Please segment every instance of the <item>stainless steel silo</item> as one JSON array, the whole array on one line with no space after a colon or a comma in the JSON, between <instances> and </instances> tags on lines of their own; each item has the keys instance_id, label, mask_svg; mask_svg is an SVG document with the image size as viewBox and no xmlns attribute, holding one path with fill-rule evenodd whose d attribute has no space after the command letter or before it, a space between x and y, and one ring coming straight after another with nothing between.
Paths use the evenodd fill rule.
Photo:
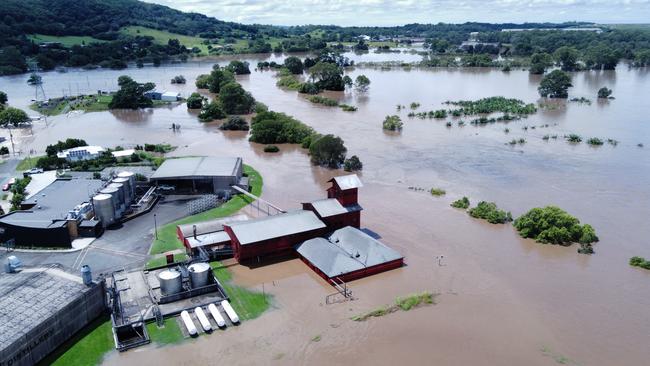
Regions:
<instances>
[{"instance_id":1,"label":"stainless steel silo","mask_svg":"<svg viewBox=\"0 0 650 366\"><path fill-rule=\"evenodd\" d=\"M121 217L122 213L121 205L119 199L119 189L112 187L107 186L98 192L101 194L107 194L111 196L114 210L114 218L117 219Z\"/></svg>"},{"instance_id":2,"label":"stainless steel silo","mask_svg":"<svg viewBox=\"0 0 650 366\"><path fill-rule=\"evenodd\" d=\"M206 286L208 283L208 277L210 270L210 266L208 263L201 262L197 263L191 264L188 268L192 285L192 288L196 288Z\"/></svg>"},{"instance_id":3,"label":"stainless steel silo","mask_svg":"<svg viewBox=\"0 0 650 366\"><path fill-rule=\"evenodd\" d=\"M106 187L109 188L114 188L118 190L117 194L118 206L120 207L120 211L123 212L125 211L125 188L123 184L121 183L111 183Z\"/></svg>"},{"instance_id":4,"label":"stainless steel silo","mask_svg":"<svg viewBox=\"0 0 650 366\"><path fill-rule=\"evenodd\" d=\"M115 222L113 198L110 194L102 194L100 193L93 197L93 203L95 215L101 222L104 228L110 225Z\"/></svg>"},{"instance_id":5,"label":"stainless steel silo","mask_svg":"<svg viewBox=\"0 0 650 366\"><path fill-rule=\"evenodd\" d=\"M134 197L134 192L131 186L131 182L129 178L123 178L120 177L113 179L112 183L116 183L121 184L124 186L125 199L125 206L130 206L133 201Z\"/></svg>"},{"instance_id":6,"label":"stainless steel silo","mask_svg":"<svg viewBox=\"0 0 650 366\"><path fill-rule=\"evenodd\" d=\"M135 198L135 192L136 184L135 173L128 171L123 171L119 173L118 174L118 178L128 178L130 184L129 188L131 189L131 198L132 196L134 200Z\"/></svg>"},{"instance_id":7,"label":"stainless steel silo","mask_svg":"<svg viewBox=\"0 0 650 366\"><path fill-rule=\"evenodd\" d=\"M158 273L158 278L160 285L160 290L162 295L172 295L181 292L182 288L182 279L181 274L178 270L174 269L167 269Z\"/></svg>"}]
</instances>

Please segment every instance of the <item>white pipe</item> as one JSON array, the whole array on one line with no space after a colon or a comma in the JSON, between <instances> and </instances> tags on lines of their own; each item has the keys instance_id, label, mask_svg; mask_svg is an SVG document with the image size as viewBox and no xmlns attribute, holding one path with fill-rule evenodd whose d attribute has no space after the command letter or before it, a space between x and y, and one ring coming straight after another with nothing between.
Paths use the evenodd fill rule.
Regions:
<instances>
[{"instance_id":1,"label":"white pipe","mask_svg":"<svg viewBox=\"0 0 650 366\"><path fill-rule=\"evenodd\" d=\"M224 319L215 304L212 303L208 305L208 309L211 314L219 327L225 327L226 324Z\"/></svg>"},{"instance_id":2,"label":"white pipe","mask_svg":"<svg viewBox=\"0 0 650 366\"><path fill-rule=\"evenodd\" d=\"M181 318L183 321L187 329L189 334L192 336L194 336L198 334L197 330L188 312L184 310L184 311L181 312Z\"/></svg>"},{"instance_id":3,"label":"white pipe","mask_svg":"<svg viewBox=\"0 0 650 366\"><path fill-rule=\"evenodd\" d=\"M212 330L212 328L210 323L202 308L200 307L196 307L194 311L196 315L204 330L205 331L207 332Z\"/></svg>"},{"instance_id":4,"label":"white pipe","mask_svg":"<svg viewBox=\"0 0 650 366\"><path fill-rule=\"evenodd\" d=\"M239 322L239 318L232 307L229 303L228 300L224 300L220 303L224 309L224 310L230 319L233 323L237 323Z\"/></svg>"}]
</instances>

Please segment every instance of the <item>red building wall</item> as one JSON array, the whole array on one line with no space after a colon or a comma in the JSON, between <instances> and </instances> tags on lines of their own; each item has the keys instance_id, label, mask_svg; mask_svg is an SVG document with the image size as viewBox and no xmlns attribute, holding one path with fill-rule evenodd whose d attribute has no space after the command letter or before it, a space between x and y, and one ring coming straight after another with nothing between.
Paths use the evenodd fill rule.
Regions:
<instances>
[{"instance_id":1,"label":"red building wall","mask_svg":"<svg viewBox=\"0 0 650 366\"><path fill-rule=\"evenodd\" d=\"M281 237L243 245L241 245L235 234L229 226L225 225L224 228L227 233L231 237L233 253L235 258L239 262L254 258L275 255L289 254L294 252L294 246L304 241L324 235L329 230L326 228L318 229Z\"/></svg>"},{"instance_id":2,"label":"red building wall","mask_svg":"<svg viewBox=\"0 0 650 366\"><path fill-rule=\"evenodd\" d=\"M360 228L360 223L361 211L349 212L324 218L320 216L311 203L303 203L303 209L312 211L317 217L327 225L328 231L333 231L347 226L351 226L356 228Z\"/></svg>"},{"instance_id":3,"label":"red building wall","mask_svg":"<svg viewBox=\"0 0 650 366\"><path fill-rule=\"evenodd\" d=\"M344 206L358 204L358 188L356 188L345 190L341 190L337 183L334 180L332 187L328 188L327 193L328 191L328 198L335 198Z\"/></svg>"},{"instance_id":4,"label":"red building wall","mask_svg":"<svg viewBox=\"0 0 650 366\"><path fill-rule=\"evenodd\" d=\"M184 236L182 233L182 232L178 226L177 225L176 232L177 230L177 235L182 244L184 245L187 250L191 249L189 247L189 245L187 241L186 241Z\"/></svg>"},{"instance_id":5,"label":"red building wall","mask_svg":"<svg viewBox=\"0 0 650 366\"><path fill-rule=\"evenodd\" d=\"M387 271L399 268L404 265L403 258L395 260L348 273L343 275L337 276L336 277L344 282L348 282ZM330 278L324 273L305 258L300 256L301 260L309 267L313 270L321 277L331 284Z\"/></svg>"}]
</instances>

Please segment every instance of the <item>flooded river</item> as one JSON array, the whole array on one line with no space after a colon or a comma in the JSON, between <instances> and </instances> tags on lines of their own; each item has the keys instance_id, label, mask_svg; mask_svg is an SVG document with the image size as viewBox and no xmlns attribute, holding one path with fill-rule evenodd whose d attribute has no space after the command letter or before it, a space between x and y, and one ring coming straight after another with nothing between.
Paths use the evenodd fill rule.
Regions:
<instances>
[{"instance_id":1,"label":"flooded river","mask_svg":"<svg viewBox=\"0 0 650 366\"><path fill-rule=\"evenodd\" d=\"M500 95L537 103L539 78L519 70L507 73L489 69L386 70L359 68L348 71L351 77L364 73L372 82L368 93L327 93L331 97L360 108L353 113L310 103L297 93L276 88L274 72L257 72L237 78L246 89L272 109L290 114L323 133L332 133L344 138L349 155L358 155L364 164L360 201L363 206L362 225L374 231L406 257L407 267L350 283L356 301L324 306L325 296L334 290L297 260L254 269L234 267L236 281L274 294L274 305L269 312L238 327L173 346L158 348L152 346L107 357L106 363L119 365L158 364L393 364L397 362L450 365L552 365L558 363L586 365L645 365L650 357L650 272L630 267L627 262L632 255L649 256L650 218L650 70L621 67L615 72L574 73L570 96L592 98L593 105L562 102L520 121L476 127L471 125L446 127L443 121L407 118L409 103L420 102L419 111L436 110L447 100L472 99ZM88 143L108 146L166 142L179 147L172 155L238 155L261 172L265 181L263 197L283 208L298 208L300 202L323 197L327 179L342 172L312 167L305 152L297 146L282 146L279 154L265 154L242 133L219 131L216 124L199 124L195 114L182 106L141 111L117 111L59 116L36 123L30 131L13 131L21 152L43 152L46 145L68 137L84 138ZM490 200L517 216L536 206L556 204L595 228L600 238L593 256L578 255L575 247L546 246L519 238L511 225L490 225L449 207L449 203L465 194L471 201ZM44 89L48 97L72 93L115 89L117 76L124 74L187 95L196 90L192 82L199 73L207 73L213 63L205 61L154 68L43 73ZM425 290L441 293L436 305L358 323L348 319L353 315L393 301L395 297ZM25 108L35 93L22 76L0 78L0 89L8 92L10 103ZM571 133L619 141L618 146L569 145L561 136ZM386 114L400 114L405 126L400 134L385 133L380 125ZM439 199L407 187L443 187L448 193ZM355 60L402 59L418 56L401 54L380 55L368 54ZM616 100L596 101L596 91L603 86L611 87ZM170 85L170 78L181 73L188 79L188 85ZM504 144L514 138L528 141L514 147ZM181 133L172 133L170 123L181 123ZM251 65L268 58L249 56ZM556 141L541 139L546 135L560 135ZM396 104L408 105L406 110L396 111ZM442 265L434 258L444 254ZM320 342L310 340L319 334Z\"/></svg>"}]
</instances>

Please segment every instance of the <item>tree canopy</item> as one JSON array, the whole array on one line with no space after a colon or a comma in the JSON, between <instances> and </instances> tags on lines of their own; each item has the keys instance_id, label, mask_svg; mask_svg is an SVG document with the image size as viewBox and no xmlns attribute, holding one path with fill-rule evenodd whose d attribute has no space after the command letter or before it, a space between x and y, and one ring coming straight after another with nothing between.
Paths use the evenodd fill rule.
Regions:
<instances>
[{"instance_id":1,"label":"tree canopy","mask_svg":"<svg viewBox=\"0 0 650 366\"><path fill-rule=\"evenodd\" d=\"M310 77L319 89L324 90L341 91L345 90L345 85L343 81L343 72L342 68L333 63L327 62L319 62L309 69Z\"/></svg>"},{"instance_id":2,"label":"tree canopy","mask_svg":"<svg viewBox=\"0 0 650 366\"><path fill-rule=\"evenodd\" d=\"M243 89L241 85L236 82L230 82L222 85L219 95L219 100L224 111L229 114L247 114L251 112L255 104L255 100L251 94Z\"/></svg>"},{"instance_id":3,"label":"tree canopy","mask_svg":"<svg viewBox=\"0 0 650 366\"><path fill-rule=\"evenodd\" d=\"M574 242L588 244L599 241L594 230L589 224L581 225L579 220L558 207L554 206L547 206L543 208L534 208L518 218L514 222L514 226L522 237L535 239L537 242L564 245L568 245Z\"/></svg>"},{"instance_id":4,"label":"tree canopy","mask_svg":"<svg viewBox=\"0 0 650 366\"><path fill-rule=\"evenodd\" d=\"M324 166L331 168L339 168L344 162L347 151L342 138L329 134L321 137L312 142L309 148L312 163L317 165Z\"/></svg>"},{"instance_id":5,"label":"tree canopy","mask_svg":"<svg viewBox=\"0 0 650 366\"><path fill-rule=\"evenodd\" d=\"M571 79L570 75L563 71L559 70L554 70L543 78L538 89L539 92L542 97L559 98L568 98L568 88L572 86Z\"/></svg>"},{"instance_id":6,"label":"tree canopy","mask_svg":"<svg viewBox=\"0 0 650 366\"><path fill-rule=\"evenodd\" d=\"M23 110L16 108L8 107L1 111L0 112L0 126L6 127L7 126L18 126L24 123L30 122L31 119L29 117Z\"/></svg>"},{"instance_id":7,"label":"tree canopy","mask_svg":"<svg viewBox=\"0 0 650 366\"><path fill-rule=\"evenodd\" d=\"M303 63L302 62L299 57L293 56L291 56L286 58L284 62L284 66L293 74L294 74L298 75L303 73L304 67Z\"/></svg>"},{"instance_id":8,"label":"tree canopy","mask_svg":"<svg viewBox=\"0 0 650 366\"><path fill-rule=\"evenodd\" d=\"M138 83L128 76L124 75L118 78L118 83L119 89L115 94L109 104L109 109L134 109L151 107L153 103L151 99L144 96L144 93L152 90L156 87L154 83Z\"/></svg>"},{"instance_id":9,"label":"tree canopy","mask_svg":"<svg viewBox=\"0 0 650 366\"><path fill-rule=\"evenodd\" d=\"M248 62L243 62L238 60L234 60L229 63L229 64L225 69L235 74L236 75L240 75L249 74L251 73Z\"/></svg>"}]
</instances>

